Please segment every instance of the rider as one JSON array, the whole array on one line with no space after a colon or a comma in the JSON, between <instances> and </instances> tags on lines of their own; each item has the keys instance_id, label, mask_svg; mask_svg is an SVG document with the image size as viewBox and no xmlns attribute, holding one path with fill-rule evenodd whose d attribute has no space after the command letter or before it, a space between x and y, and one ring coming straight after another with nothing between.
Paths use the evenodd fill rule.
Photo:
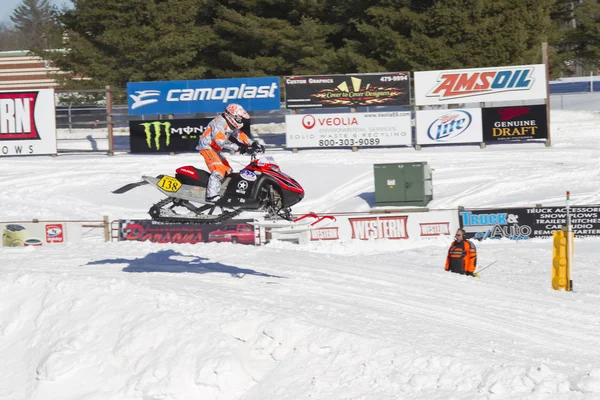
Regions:
<instances>
[{"instance_id":1,"label":"rider","mask_svg":"<svg viewBox=\"0 0 600 400\"><path fill-rule=\"evenodd\" d=\"M241 105L233 103L225 107L225 112L213 119L207 126L199 140L198 145L196 148L204 158L209 171L211 172L207 186L206 195L206 201L216 203L221 197L219 194L224 177L231 171L231 167L227 160L221 153L224 148L234 152L238 151L242 154L252 154L259 150L264 152L264 147L256 141L252 142L245 133L240 130L243 126L242 118L249 119L249 115Z\"/></svg>"}]
</instances>

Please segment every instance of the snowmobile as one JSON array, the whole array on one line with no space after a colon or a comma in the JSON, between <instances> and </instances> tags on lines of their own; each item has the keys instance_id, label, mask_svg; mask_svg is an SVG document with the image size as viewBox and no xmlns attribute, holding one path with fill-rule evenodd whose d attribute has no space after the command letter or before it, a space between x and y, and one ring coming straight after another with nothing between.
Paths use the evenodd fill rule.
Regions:
<instances>
[{"instance_id":1,"label":"snowmobile","mask_svg":"<svg viewBox=\"0 0 600 400\"><path fill-rule=\"evenodd\" d=\"M312 213L296 218L291 215L291 207L301 201L304 196L304 190L298 182L280 170L274 159L269 156L258 158L253 151L250 163L241 171L228 174L222 184L220 194L221 198L215 202L205 201L206 188L210 174L206 171L188 165L176 169L175 175L142 176L142 181L128 184L111 192L117 194L124 193L136 187L147 184L154 186L167 197L151 206L149 213L153 220L166 223L184 223L205 224L222 223L238 215L243 211L263 211L269 221L261 225L277 229L297 224L295 231L314 229L318 223L335 221L333 217L320 217Z\"/></svg>"}]
</instances>

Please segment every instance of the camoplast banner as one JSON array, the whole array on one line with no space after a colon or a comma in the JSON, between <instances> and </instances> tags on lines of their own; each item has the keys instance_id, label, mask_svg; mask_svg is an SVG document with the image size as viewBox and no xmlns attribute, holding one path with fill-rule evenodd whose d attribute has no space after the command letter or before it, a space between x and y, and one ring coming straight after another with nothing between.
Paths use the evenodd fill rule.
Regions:
<instances>
[{"instance_id":1,"label":"camoplast banner","mask_svg":"<svg viewBox=\"0 0 600 400\"><path fill-rule=\"evenodd\" d=\"M127 83L128 101L128 110L130 115L157 114L177 114L222 112L229 103L237 103L243 106L247 111L280 109L280 90L278 77L218 79L201 80L145 82L131 82Z\"/></svg>"},{"instance_id":2,"label":"camoplast banner","mask_svg":"<svg viewBox=\"0 0 600 400\"><path fill-rule=\"evenodd\" d=\"M186 243L193 244L207 242L225 242L238 244L255 244L257 235L253 226L248 223L253 220L245 219L234 219L222 224L167 224L161 223L148 219L142 220L119 220L119 241L125 240L158 243Z\"/></svg>"},{"instance_id":3,"label":"camoplast banner","mask_svg":"<svg viewBox=\"0 0 600 400\"><path fill-rule=\"evenodd\" d=\"M415 105L431 105L469 103L501 101L513 101L543 99L547 98L546 71L544 64L483 68L415 72L414 76L415 94Z\"/></svg>"},{"instance_id":4,"label":"camoplast banner","mask_svg":"<svg viewBox=\"0 0 600 400\"><path fill-rule=\"evenodd\" d=\"M386 146L410 146L412 141L411 112L374 112L369 113L322 114L286 115L286 147L291 148L322 147L347 147Z\"/></svg>"},{"instance_id":5,"label":"camoplast banner","mask_svg":"<svg viewBox=\"0 0 600 400\"><path fill-rule=\"evenodd\" d=\"M397 106L410 105L410 74L406 72L387 73L311 76L289 76L285 77L286 108L335 107L380 106Z\"/></svg>"},{"instance_id":6,"label":"camoplast banner","mask_svg":"<svg viewBox=\"0 0 600 400\"><path fill-rule=\"evenodd\" d=\"M153 120L145 121L129 121L130 139L130 149L131 153L147 153L194 152L200 137L212 119L213 118L200 118L196 119ZM250 136L250 125L249 121L245 121L242 131Z\"/></svg>"},{"instance_id":7,"label":"camoplast banner","mask_svg":"<svg viewBox=\"0 0 600 400\"><path fill-rule=\"evenodd\" d=\"M364 214L343 215L329 214L335 216L336 221L328 226L297 234L306 236L304 242L313 241L320 241L377 240L382 239L395 240L426 239L442 237L452 239L459 226L456 211L437 211L408 213ZM288 239L292 234L278 234L274 231L271 236L276 239Z\"/></svg>"},{"instance_id":8,"label":"camoplast banner","mask_svg":"<svg viewBox=\"0 0 600 400\"><path fill-rule=\"evenodd\" d=\"M526 240L532 238L552 238L552 232L558 230L567 224L566 207L533 207L529 208L487 209L467 209L458 212L460 224L466 232L466 237L480 240L495 239ZM570 207L571 222L575 237L593 237L600 236L600 204L590 206L582 206Z\"/></svg>"},{"instance_id":9,"label":"camoplast banner","mask_svg":"<svg viewBox=\"0 0 600 400\"><path fill-rule=\"evenodd\" d=\"M57 154L55 118L55 101L53 89L44 89L42 90L14 91L0 91L0 156Z\"/></svg>"},{"instance_id":10,"label":"camoplast banner","mask_svg":"<svg viewBox=\"0 0 600 400\"><path fill-rule=\"evenodd\" d=\"M547 120L546 105L533 105L529 106L482 108L483 132L483 140L486 142L495 142L538 139L548 139L548 127Z\"/></svg>"},{"instance_id":11,"label":"camoplast banner","mask_svg":"<svg viewBox=\"0 0 600 400\"><path fill-rule=\"evenodd\" d=\"M67 239L74 241L81 239L81 233L80 229L69 229L69 235L67 238L67 223L55 222L57 223L39 223L8 223L0 225L2 236L2 241L1 243L3 247L34 247L52 245L62 245L67 243Z\"/></svg>"},{"instance_id":12,"label":"camoplast banner","mask_svg":"<svg viewBox=\"0 0 600 400\"><path fill-rule=\"evenodd\" d=\"M483 141L482 124L482 113L480 108L471 108L469 109L431 110L420 110L416 111L416 142L420 145L438 145L464 143L479 143Z\"/></svg>"}]
</instances>

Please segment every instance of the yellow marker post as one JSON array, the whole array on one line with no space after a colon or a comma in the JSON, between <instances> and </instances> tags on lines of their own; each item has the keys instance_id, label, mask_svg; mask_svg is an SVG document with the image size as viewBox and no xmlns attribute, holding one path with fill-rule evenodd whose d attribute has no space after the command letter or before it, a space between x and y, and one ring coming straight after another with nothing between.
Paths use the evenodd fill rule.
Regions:
<instances>
[{"instance_id":1,"label":"yellow marker post","mask_svg":"<svg viewBox=\"0 0 600 400\"><path fill-rule=\"evenodd\" d=\"M552 270L552 289L558 290L572 291L572 280L570 279L573 262L573 242L574 234L572 230L569 205L570 196L570 192L567 192L567 224L559 231L554 231L553 236L554 240L553 245Z\"/></svg>"}]
</instances>

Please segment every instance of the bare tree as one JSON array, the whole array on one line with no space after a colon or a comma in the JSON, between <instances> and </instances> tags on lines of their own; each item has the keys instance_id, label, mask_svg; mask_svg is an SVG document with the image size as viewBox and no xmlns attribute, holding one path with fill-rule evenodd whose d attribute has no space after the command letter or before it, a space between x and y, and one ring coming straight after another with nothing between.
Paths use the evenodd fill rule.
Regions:
<instances>
[{"instance_id":1,"label":"bare tree","mask_svg":"<svg viewBox=\"0 0 600 400\"><path fill-rule=\"evenodd\" d=\"M18 34L19 44L22 49L47 49L53 46L57 28L54 17L55 11L47 0L23 0L21 4L15 8L10 18L13 23Z\"/></svg>"},{"instance_id":2,"label":"bare tree","mask_svg":"<svg viewBox=\"0 0 600 400\"><path fill-rule=\"evenodd\" d=\"M15 29L11 28L7 23L0 22L0 51L19 50L19 45L18 34Z\"/></svg>"}]
</instances>

